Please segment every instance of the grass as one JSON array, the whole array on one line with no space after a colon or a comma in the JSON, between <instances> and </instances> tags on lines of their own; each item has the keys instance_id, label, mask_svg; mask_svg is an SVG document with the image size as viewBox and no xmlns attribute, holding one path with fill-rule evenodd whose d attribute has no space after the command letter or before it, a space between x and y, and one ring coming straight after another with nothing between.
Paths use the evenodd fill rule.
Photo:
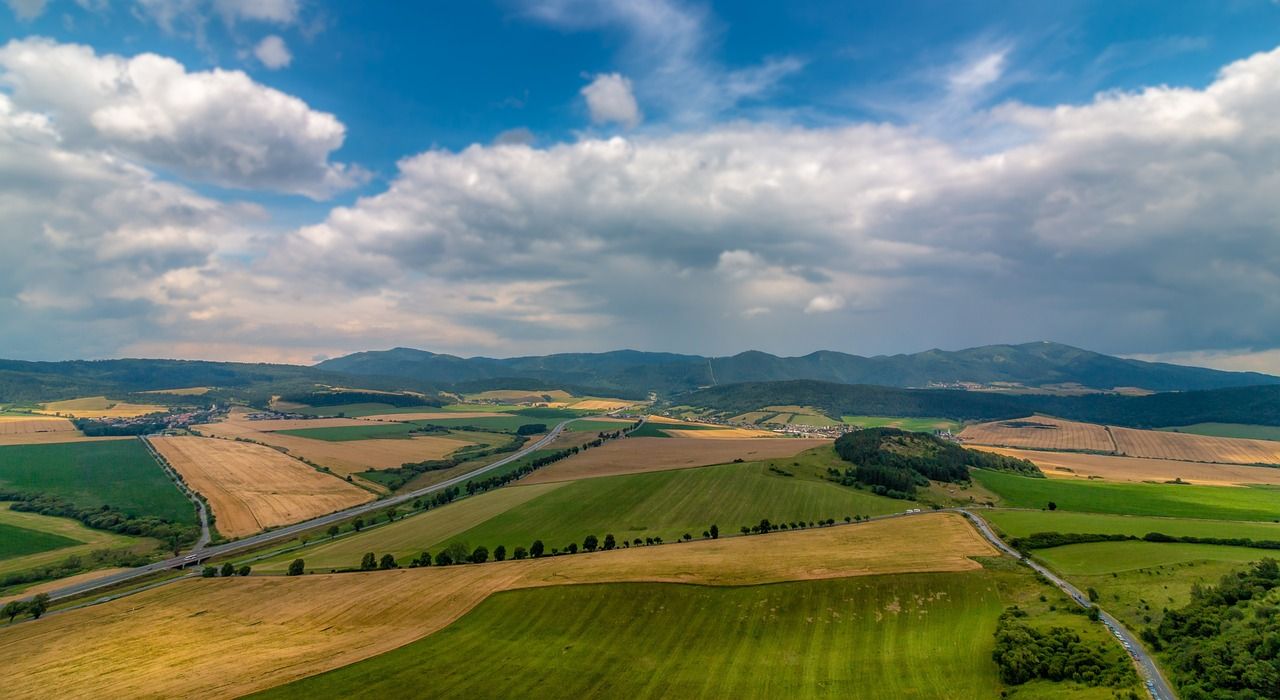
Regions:
<instances>
[{"instance_id":1,"label":"grass","mask_svg":"<svg viewBox=\"0 0 1280 700\"><path fill-rule=\"evenodd\" d=\"M371 422L366 426L351 426L320 428L308 428L274 431L282 434L325 441L338 442L383 438L406 439L413 437L409 434L418 427L414 425L403 423L377 423Z\"/></svg>"},{"instance_id":2,"label":"grass","mask_svg":"<svg viewBox=\"0 0 1280 700\"><path fill-rule=\"evenodd\" d=\"M1036 555L1083 590L1092 588L1099 592L1101 605L1136 630L1148 625L1158 625L1166 609L1175 609L1189 603L1192 585L1216 585L1221 577L1252 562L1276 554L1262 550L1201 545L1119 542L1072 545L1039 551Z\"/></svg>"},{"instance_id":3,"label":"grass","mask_svg":"<svg viewBox=\"0 0 1280 700\"><path fill-rule=\"evenodd\" d=\"M858 416L843 415L841 420L844 424L853 425L865 428L878 427L895 427L906 431L923 432L932 432L938 429L945 429L957 432L962 428L961 423L948 419L936 417L920 417L916 418L908 417Z\"/></svg>"},{"instance_id":4,"label":"grass","mask_svg":"<svg viewBox=\"0 0 1280 700\"><path fill-rule=\"evenodd\" d=\"M1000 509L984 512L983 516L1010 537L1021 537L1040 532L1117 534L1140 536L1153 532L1176 536L1239 538L1280 541L1280 524L1115 515L1058 511L1010 510Z\"/></svg>"},{"instance_id":5,"label":"grass","mask_svg":"<svg viewBox=\"0 0 1280 700\"><path fill-rule=\"evenodd\" d=\"M177 523L196 523L196 518L193 506L164 472L139 440L123 440L52 444L7 446L0 447L0 490L31 494L48 494L70 502L81 508L97 508L110 505L131 516L153 516Z\"/></svg>"},{"instance_id":6,"label":"grass","mask_svg":"<svg viewBox=\"0 0 1280 700\"><path fill-rule=\"evenodd\" d=\"M521 415L513 415L509 416L465 417L435 419L414 421L413 424L420 425L433 425L445 427L472 427L490 431L514 433L520 426L532 424L543 424L549 429L560 420L525 417Z\"/></svg>"},{"instance_id":7,"label":"grass","mask_svg":"<svg viewBox=\"0 0 1280 700\"><path fill-rule=\"evenodd\" d=\"M1216 437L1256 439L1265 440L1280 441L1280 426L1222 423L1200 423L1191 425L1160 428L1161 431L1176 432Z\"/></svg>"},{"instance_id":8,"label":"grass","mask_svg":"<svg viewBox=\"0 0 1280 700\"><path fill-rule=\"evenodd\" d=\"M720 426L695 423L678 423L656 422L650 421L628 435L635 437L671 437L664 431L679 430L711 430L720 429Z\"/></svg>"},{"instance_id":9,"label":"grass","mask_svg":"<svg viewBox=\"0 0 1280 700\"><path fill-rule=\"evenodd\" d=\"M80 544L80 542L60 535L15 526L10 524L0 523L0 560L8 559L41 552L49 551Z\"/></svg>"},{"instance_id":10,"label":"grass","mask_svg":"<svg viewBox=\"0 0 1280 700\"><path fill-rule=\"evenodd\" d=\"M875 577L730 588L644 583L553 587L496 594L454 625L424 639L369 660L263 693L266 698L332 696L385 697L422 687L441 697L722 697L745 698L804 697L997 697L1000 688L990 656L995 622L1003 603L989 575L971 573ZM488 659L483 673L475 673L474 659Z\"/></svg>"},{"instance_id":11,"label":"grass","mask_svg":"<svg viewBox=\"0 0 1280 700\"><path fill-rule=\"evenodd\" d=\"M0 559L0 576L56 564L72 556L86 556L95 550L110 549L131 549L137 552L151 551L158 544L153 540L121 535L102 530L91 529L77 521L70 519L10 510L8 503L0 502L0 525L68 540L72 543L62 547ZM3 544L8 544L9 538L5 536Z\"/></svg>"},{"instance_id":12,"label":"grass","mask_svg":"<svg viewBox=\"0 0 1280 700\"><path fill-rule=\"evenodd\" d=\"M583 419L569 423L566 429L573 432L615 432L626 428L633 423L627 422L596 420Z\"/></svg>"},{"instance_id":13,"label":"grass","mask_svg":"<svg viewBox=\"0 0 1280 700\"><path fill-rule=\"evenodd\" d=\"M1224 487L1047 479L1037 479L984 470L973 470L974 480L1000 496L1004 505L1017 508L1043 508L1052 500L1060 510L1101 513L1192 518L1196 519L1274 521L1280 519L1280 490L1267 487Z\"/></svg>"},{"instance_id":14,"label":"grass","mask_svg":"<svg viewBox=\"0 0 1280 700\"><path fill-rule=\"evenodd\" d=\"M359 417L403 413L419 413L443 410L433 406L420 406L398 407L383 403L360 403L315 407L303 407L291 410L299 414L327 417L335 417L341 415L348 417Z\"/></svg>"},{"instance_id":15,"label":"grass","mask_svg":"<svg viewBox=\"0 0 1280 700\"><path fill-rule=\"evenodd\" d=\"M460 413L475 412L513 412L523 409L518 405L492 404L479 404L466 403L462 404L447 404L439 410L446 412L456 412Z\"/></svg>"},{"instance_id":16,"label":"grass","mask_svg":"<svg viewBox=\"0 0 1280 700\"><path fill-rule=\"evenodd\" d=\"M817 476L802 474L800 468L790 466L792 459L645 473L579 480L515 507L450 539L476 546L526 545L541 538L549 549L582 542L585 535L613 533L618 540L659 536L670 542L686 533L698 538L713 523L729 534L767 518L774 523L832 518L842 520L845 516L882 514L900 511L913 504L881 497L821 480ZM797 476L783 476L767 469L784 463Z\"/></svg>"}]
</instances>

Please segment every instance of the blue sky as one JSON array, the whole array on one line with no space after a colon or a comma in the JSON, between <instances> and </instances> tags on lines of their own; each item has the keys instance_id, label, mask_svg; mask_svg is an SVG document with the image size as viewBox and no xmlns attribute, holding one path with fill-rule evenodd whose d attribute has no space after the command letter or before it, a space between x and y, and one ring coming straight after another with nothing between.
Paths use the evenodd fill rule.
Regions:
<instances>
[{"instance_id":1,"label":"blue sky","mask_svg":"<svg viewBox=\"0 0 1280 700\"><path fill-rule=\"evenodd\" d=\"M31 358L135 354L302 361L354 350L400 345L491 355L632 347L715 354L755 348L788 354L828 348L869 354L1049 338L1110 352L1280 371L1275 279L1266 273L1280 236L1261 182L1278 152L1253 124L1273 104L1242 80L1226 80L1233 65L1267 83L1280 39L1280 4L1273 2L1018 2L786 3L572 0L447 3L325 3L308 0L8 0L0 21L0 104L15 169L0 172L0 196L53 191L8 234L34 252L0 284L0 355ZM75 197L93 202L94 217L76 216Z\"/></svg>"}]
</instances>

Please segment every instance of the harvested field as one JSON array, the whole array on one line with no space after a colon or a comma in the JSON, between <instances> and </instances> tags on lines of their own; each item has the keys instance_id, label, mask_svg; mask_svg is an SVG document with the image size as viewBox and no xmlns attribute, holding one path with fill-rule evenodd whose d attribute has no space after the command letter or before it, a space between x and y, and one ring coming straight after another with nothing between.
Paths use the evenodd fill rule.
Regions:
<instances>
[{"instance_id":1,"label":"harvested field","mask_svg":"<svg viewBox=\"0 0 1280 700\"><path fill-rule=\"evenodd\" d=\"M341 476L372 470L396 468L407 462L414 462L444 458L453 452L472 443L458 438L429 436L393 440L376 439L335 442L317 440L274 432L262 432L260 425L275 428L272 424L295 423L304 427L321 427L322 420L276 421L246 421L233 419L217 423L193 426L193 430L199 433L218 437L239 438L285 449L291 455L329 468ZM368 427L369 422L351 419L328 419L347 421L336 427L347 426Z\"/></svg>"},{"instance_id":2,"label":"harvested field","mask_svg":"<svg viewBox=\"0 0 1280 700\"><path fill-rule=\"evenodd\" d=\"M1162 482L1178 479L1188 483L1218 486L1234 486L1248 484L1280 484L1280 469L1229 464L1123 457L1077 453L1064 453L979 446L973 448L1028 460L1036 464L1049 477L1086 479L1093 477L1114 481L1145 482L1149 481Z\"/></svg>"},{"instance_id":3,"label":"harvested field","mask_svg":"<svg viewBox=\"0 0 1280 700\"><path fill-rule=\"evenodd\" d=\"M1113 453L1116 448L1105 426L1064 420L1038 415L1020 419L985 423L968 426L958 436L967 443L1022 448Z\"/></svg>"},{"instance_id":4,"label":"harvested field","mask_svg":"<svg viewBox=\"0 0 1280 700\"><path fill-rule=\"evenodd\" d=\"M670 437L681 438L690 438L704 440L726 440L787 438L771 431L746 428L722 428L718 426L712 429L704 430L675 430L665 431Z\"/></svg>"},{"instance_id":5,"label":"harvested field","mask_svg":"<svg viewBox=\"0 0 1280 700\"><path fill-rule=\"evenodd\" d=\"M1179 433L1111 427L1119 453L1126 456L1242 464L1280 464L1280 443L1274 441L1208 436Z\"/></svg>"},{"instance_id":6,"label":"harvested field","mask_svg":"<svg viewBox=\"0 0 1280 700\"><path fill-rule=\"evenodd\" d=\"M467 395L467 399L473 401L507 401L515 403L562 403L572 401L574 397L566 391L553 389L546 390L495 390Z\"/></svg>"},{"instance_id":7,"label":"harvested field","mask_svg":"<svg viewBox=\"0 0 1280 700\"><path fill-rule=\"evenodd\" d=\"M163 394L183 396L198 396L206 394L211 390L210 387L188 387L184 388L167 389L138 392L144 394Z\"/></svg>"},{"instance_id":8,"label":"harvested field","mask_svg":"<svg viewBox=\"0 0 1280 700\"><path fill-rule=\"evenodd\" d=\"M793 456L801 452L832 442L824 439L796 439L780 438L767 440L753 438L730 440L688 440L657 438L630 437L609 442L599 447L588 450L539 470L522 480L522 484L540 483L674 469L683 469L731 462L736 459L750 461Z\"/></svg>"},{"instance_id":9,"label":"harvested field","mask_svg":"<svg viewBox=\"0 0 1280 700\"><path fill-rule=\"evenodd\" d=\"M0 415L0 436L19 435L54 432L76 432L76 426L66 418L52 418L44 416L9 415Z\"/></svg>"},{"instance_id":10,"label":"harvested field","mask_svg":"<svg viewBox=\"0 0 1280 700\"><path fill-rule=\"evenodd\" d=\"M48 592L94 580L130 570L126 568L107 568L87 572L29 586L15 593L8 595L0 595L0 605L15 600L25 599L40 593Z\"/></svg>"},{"instance_id":11,"label":"harvested field","mask_svg":"<svg viewBox=\"0 0 1280 700\"><path fill-rule=\"evenodd\" d=\"M635 404L636 402L627 401L612 399L586 399L575 403L571 403L568 407L574 410L612 411L626 408Z\"/></svg>"},{"instance_id":12,"label":"harvested field","mask_svg":"<svg viewBox=\"0 0 1280 700\"><path fill-rule=\"evenodd\" d=\"M165 437L151 439L152 446L183 476L188 485L207 498L215 516L217 529L226 537L237 538L256 533L267 528L290 524L372 500L373 495L334 476L324 474L276 450L256 444L200 437Z\"/></svg>"},{"instance_id":13,"label":"harvested field","mask_svg":"<svg viewBox=\"0 0 1280 700\"><path fill-rule=\"evenodd\" d=\"M102 396L98 396L46 403L40 413L56 415L67 415L80 418L130 418L148 414L164 412L168 410L165 406L146 404L136 404L112 401Z\"/></svg>"},{"instance_id":14,"label":"harvested field","mask_svg":"<svg viewBox=\"0 0 1280 700\"><path fill-rule=\"evenodd\" d=\"M8 655L6 695L12 698L178 696L237 696L359 661L401 646L445 627L496 591L563 584L643 581L727 585L742 585L891 573L978 570L971 557L997 554L959 515L927 514L908 519L768 535L768 547L758 538L744 537L571 556L443 568L408 569L358 574L189 580L0 631L0 643Z\"/></svg>"}]
</instances>

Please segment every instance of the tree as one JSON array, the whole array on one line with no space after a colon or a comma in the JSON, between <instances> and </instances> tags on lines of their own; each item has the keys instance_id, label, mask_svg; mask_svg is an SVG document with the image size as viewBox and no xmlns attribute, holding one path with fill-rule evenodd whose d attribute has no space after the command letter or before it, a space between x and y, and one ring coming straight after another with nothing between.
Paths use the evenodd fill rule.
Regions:
<instances>
[{"instance_id":1,"label":"tree","mask_svg":"<svg viewBox=\"0 0 1280 700\"><path fill-rule=\"evenodd\" d=\"M209 565L203 567L202 572L202 578L211 578L217 576L217 568L213 566L207 566Z\"/></svg>"},{"instance_id":2,"label":"tree","mask_svg":"<svg viewBox=\"0 0 1280 700\"><path fill-rule=\"evenodd\" d=\"M299 558L292 561L287 570L287 575L292 576L298 576L304 573L305 564L304 560Z\"/></svg>"},{"instance_id":3,"label":"tree","mask_svg":"<svg viewBox=\"0 0 1280 700\"><path fill-rule=\"evenodd\" d=\"M532 544L530 550L530 555L535 558L543 556L545 549L544 543L540 540L535 540Z\"/></svg>"},{"instance_id":4,"label":"tree","mask_svg":"<svg viewBox=\"0 0 1280 700\"><path fill-rule=\"evenodd\" d=\"M332 539L336 537L336 535L340 533L340 529L338 525L332 525L328 528L327 533L330 537Z\"/></svg>"},{"instance_id":5,"label":"tree","mask_svg":"<svg viewBox=\"0 0 1280 700\"><path fill-rule=\"evenodd\" d=\"M50 596L46 593L39 593L26 605L26 612L34 619L39 619L48 609L50 601Z\"/></svg>"},{"instance_id":6,"label":"tree","mask_svg":"<svg viewBox=\"0 0 1280 700\"><path fill-rule=\"evenodd\" d=\"M522 546L517 546L513 553L513 558L517 560L522 560L527 558L528 554L527 550Z\"/></svg>"},{"instance_id":7,"label":"tree","mask_svg":"<svg viewBox=\"0 0 1280 700\"><path fill-rule=\"evenodd\" d=\"M1048 505L1048 510L1052 511L1056 510L1058 506L1057 506L1056 502L1052 501L1049 501L1047 505Z\"/></svg>"},{"instance_id":8,"label":"tree","mask_svg":"<svg viewBox=\"0 0 1280 700\"><path fill-rule=\"evenodd\" d=\"M431 554L427 551L423 551L418 558L414 559L412 563L413 566L430 566L432 563L432 559Z\"/></svg>"},{"instance_id":9,"label":"tree","mask_svg":"<svg viewBox=\"0 0 1280 700\"><path fill-rule=\"evenodd\" d=\"M379 569L386 570L399 568L397 563L393 555L388 552L381 557L379 564Z\"/></svg>"},{"instance_id":10,"label":"tree","mask_svg":"<svg viewBox=\"0 0 1280 700\"><path fill-rule=\"evenodd\" d=\"M749 534L753 531L750 527L746 526L743 526L740 528L741 534L745 535Z\"/></svg>"},{"instance_id":11,"label":"tree","mask_svg":"<svg viewBox=\"0 0 1280 700\"><path fill-rule=\"evenodd\" d=\"M617 546L615 538L612 534L606 534L603 544L603 550L613 550Z\"/></svg>"},{"instance_id":12,"label":"tree","mask_svg":"<svg viewBox=\"0 0 1280 700\"><path fill-rule=\"evenodd\" d=\"M0 611L0 615L8 617L11 625L15 617L26 611L26 603L21 601L8 601Z\"/></svg>"},{"instance_id":13,"label":"tree","mask_svg":"<svg viewBox=\"0 0 1280 700\"><path fill-rule=\"evenodd\" d=\"M224 577L229 577L234 575L235 571L234 565L230 562L227 562L222 565L220 572L220 575Z\"/></svg>"},{"instance_id":14,"label":"tree","mask_svg":"<svg viewBox=\"0 0 1280 700\"><path fill-rule=\"evenodd\" d=\"M361 562L360 569L363 571L369 571L376 568L376 555L372 552L368 552L363 555Z\"/></svg>"},{"instance_id":15,"label":"tree","mask_svg":"<svg viewBox=\"0 0 1280 700\"><path fill-rule=\"evenodd\" d=\"M1087 595L1090 601L1095 603L1099 600L1100 596L1097 590L1092 587L1087 587Z\"/></svg>"},{"instance_id":16,"label":"tree","mask_svg":"<svg viewBox=\"0 0 1280 700\"><path fill-rule=\"evenodd\" d=\"M388 508L385 512L388 522L394 522L396 516L399 511L395 506Z\"/></svg>"},{"instance_id":17,"label":"tree","mask_svg":"<svg viewBox=\"0 0 1280 700\"><path fill-rule=\"evenodd\" d=\"M365 522L362 518L356 518L352 524L354 530L358 532L361 531L364 526Z\"/></svg>"},{"instance_id":18,"label":"tree","mask_svg":"<svg viewBox=\"0 0 1280 700\"><path fill-rule=\"evenodd\" d=\"M709 533L712 539L718 539L719 535L719 530L718 525L714 524L709 528Z\"/></svg>"},{"instance_id":19,"label":"tree","mask_svg":"<svg viewBox=\"0 0 1280 700\"><path fill-rule=\"evenodd\" d=\"M1100 618L1100 613L1099 609L1096 605L1094 606L1090 606L1088 610L1088 619L1097 622Z\"/></svg>"},{"instance_id":20,"label":"tree","mask_svg":"<svg viewBox=\"0 0 1280 700\"><path fill-rule=\"evenodd\" d=\"M483 546L477 546L469 557L469 562L477 564L485 563L489 557L489 552L487 548Z\"/></svg>"},{"instance_id":21,"label":"tree","mask_svg":"<svg viewBox=\"0 0 1280 700\"><path fill-rule=\"evenodd\" d=\"M454 564L461 564L468 561L472 552L464 542L453 542L447 546L445 551L448 553L451 560Z\"/></svg>"},{"instance_id":22,"label":"tree","mask_svg":"<svg viewBox=\"0 0 1280 700\"><path fill-rule=\"evenodd\" d=\"M448 566L454 563L451 556L447 551L442 551L437 554L435 558L435 564L438 566Z\"/></svg>"},{"instance_id":23,"label":"tree","mask_svg":"<svg viewBox=\"0 0 1280 700\"><path fill-rule=\"evenodd\" d=\"M589 552L595 551L599 545L599 541L596 535L592 534L587 536L584 540L582 547L583 550Z\"/></svg>"},{"instance_id":24,"label":"tree","mask_svg":"<svg viewBox=\"0 0 1280 700\"><path fill-rule=\"evenodd\" d=\"M493 553L493 557L495 561L504 561L506 558L506 551L505 546L500 545L495 548Z\"/></svg>"},{"instance_id":25,"label":"tree","mask_svg":"<svg viewBox=\"0 0 1280 700\"><path fill-rule=\"evenodd\" d=\"M241 566L238 571L238 575L243 577L245 576L249 576L251 572L251 567L247 564Z\"/></svg>"},{"instance_id":26,"label":"tree","mask_svg":"<svg viewBox=\"0 0 1280 700\"><path fill-rule=\"evenodd\" d=\"M566 551L570 554L576 554L578 550L578 547L576 543L571 543L566 547Z\"/></svg>"}]
</instances>

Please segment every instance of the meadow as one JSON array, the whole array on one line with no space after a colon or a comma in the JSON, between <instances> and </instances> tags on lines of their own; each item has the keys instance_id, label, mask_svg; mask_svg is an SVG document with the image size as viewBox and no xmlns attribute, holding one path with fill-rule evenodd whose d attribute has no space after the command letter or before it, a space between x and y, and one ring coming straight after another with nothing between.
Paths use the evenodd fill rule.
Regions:
<instances>
[{"instance_id":1,"label":"meadow","mask_svg":"<svg viewBox=\"0 0 1280 700\"><path fill-rule=\"evenodd\" d=\"M71 519L10 510L8 503L0 502L0 525L7 529L0 541L12 551L19 547L31 550L21 554L13 554L0 558L0 576L53 565L73 556L84 556L95 550L112 549L129 549L133 551L144 552L152 550L157 544L154 540L121 535L106 531L88 528L79 522ZM28 539L48 544L59 543L58 546L32 550L32 545L24 542Z\"/></svg>"},{"instance_id":2,"label":"meadow","mask_svg":"<svg viewBox=\"0 0 1280 700\"><path fill-rule=\"evenodd\" d=\"M367 425L287 429L272 432L303 438L333 442L343 442L357 440L380 439L390 438L397 439L409 439L411 432L419 427L411 424L391 422L387 423L380 422L364 421Z\"/></svg>"},{"instance_id":3,"label":"meadow","mask_svg":"<svg viewBox=\"0 0 1280 700\"><path fill-rule=\"evenodd\" d=\"M499 593L450 626L426 638L368 660L263 693L261 698L299 698L319 696L389 697L409 688L426 689L439 697L487 697L497 688L507 697L716 697L749 698L861 697L974 698L999 696L1000 688L992 656L994 623L1004 605L995 580L983 572L865 577L730 588L646 583L562 586ZM490 659L483 673L474 673L473 659Z\"/></svg>"},{"instance_id":4,"label":"meadow","mask_svg":"<svg viewBox=\"0 0 1280 700\"><path fill-rule=\"evenodd\" d=\"M652 437L665 438L672 437L667 431L679 430L683 431L706 430L723 430L722 426L695 423L672 421L656 421L651 419L638 429L630 433L630 437Z\"/></svg>"},{"instance_id":5,"label":"meadow","mask_svg":"<svg viewBox=\"0 0 1280 700\"><path fill-rule=\"evenodd\" d=\"M983 512L983 516L1008 537L1022 537L1041 532L1115 534L1141 536L1156 532L1176 537L1185 536L1231 538L1280 541L1280 524L1273 523L1150 517L1055 511L997 509Z\"/></svg>"},{"instance_id":6,"label":"meadow","mask_svg":"<svg viewBox=\"0 0 1280 700\"><path fill-rule=\"evenodd\" d=\"M55 496L82 508L97 508L108 504L131 516L153 516L176 523L193 524L196 518L193 506L152 457L139 439L0 447L0 490L25 494L45 494Z\"/></svg>"},{"instance_id":7,"label":"meadow","mask_svg":"<svg viewBox=\"0 0 1280 700\"><path fill-rule=\"evenodd\" d=\"M41 412L50 414L67 415L83 418L128 418L167 411L166 406L150 404L135 404L110 400L103 396L97 396L45 403Z\"/></svg>"},{"instance_id":8,"label":"meadow","mask_svg":"<svg viewBox=\"0 0 1280 700\"><path fill-rule=\"evenodd\" d=\"M932 432L936 430L950 430L954 432L959 432L962 423L948 419L936 417L893 417L846 415L841 417L841 422L848 425L853 425L864 428L881 427L890 427L913 432Z\"/></svg>"},{"instance_id":9,"label":"meadow","mask_svg":"<svg viewBox=\"0 0 1280 700\"><path fill-rule=\"evenodd\" d=\"M1273 487L1222 487L1164 484L1120 483L1082 480L1036 479L986 470L973 470L973 477L979 484L1000 496L1003 505L1016 508L1046 508L1049 502L1054 502L1059 510L1105 513L1192 518L1196 519L1273 521L1280 520L1280 490Z\"/></svg>"},{"instance_id":10,"label":"meadow","mask_svg":"<svg viewBox=\"0 0 1280 700\"><path fill-rule=\"evenodd\" d=\"M61 535L24 528L0 522L0 560L8 559L62 548L79 544L79 542Z\"/></svg>"},{"instance_id":11,"label":"meadow","mask_svg":"<svg viewBox=\"0 0 1280 700\"><path fill-rule=\"evenodd\" d=\"M550 418L530 417L520 413L507 416L474 417L463 414L457 418L439 418L412 422L417 425L432 425L446 427L465 427L476 428L488 431L514 433L520 426L535 424L542 424L549 429L565 418Z\"/></svg>"},{"instance_id":12,"label":"meadow","mask_svg":"<svg viewBox=\"0 0 1280 700\"><path fill-rule=\"evenodd\" d=\"M1183 433L1217 437L1280 441L1280 426L1225 423L1200 423L1191 425L1161 428L1162 431Z\"/></svg>"}]
</instances>

